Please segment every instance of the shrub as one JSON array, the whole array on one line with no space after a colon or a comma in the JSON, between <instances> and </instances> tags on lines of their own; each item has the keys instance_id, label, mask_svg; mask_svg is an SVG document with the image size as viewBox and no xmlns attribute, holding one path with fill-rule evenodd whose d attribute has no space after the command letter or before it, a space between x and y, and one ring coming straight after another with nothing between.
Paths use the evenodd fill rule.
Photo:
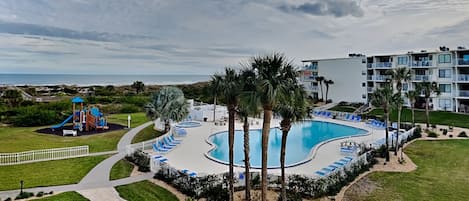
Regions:
<instances>
[{"instance_id":1,"label":"shrub","mask_svg":"<svg viewBox=\"0 0 469 201\"><path fill-rule=\"evenodd\" d=\"M381 145L376 151L376 156L381 158L385 158L387 150L386 151L386 147L385 145Z\"/></svg>"},{"instance_id":2,"label":"shrub","mask_svg":"<svg viewBox=\"0 0 469 201\"><path fill-rule=\"evenodd\" d=\"M429 137L436 138L438 137L437 133L433 132L434 131L429 131L427 136Z\"/></svg>"},{"instance_id":3,"label":"shrub","mask_svg":"<svg viewBox=\"0 0 469 201\"><path fill-rule=\"evenodd\" d=\"M422 130L420 126L417 126L415 130L414 129L413 139L417 138L421 138L423 136L421 134Z\"/></svg>"},{"instance_id":4,"label":"shrub","mask_svg":"<svg viewBox=\"0 0 469 201\"><path fill-rule=\"evenodd\" d=\"M120 109L120 113L135 113L140 111L140 108L134 105L126 104L124 104Z\"/></svg>"},{"instance_id":5,"label":"shrub","mask_svg":"<svg viewBox=\"0 0 469 201\"><path fill-rule=\"evenodd\" d=\"M5 201L9 201L13 200L9 197L4 200Z\"/></svg>"},{"instance_id":6,"label":"shrub","mask_svg":"<svg viewBox=\"0 0 469 201\"><path fill-rule=\"evenodd\" d=\"M41 197L45 194L43 193L45 192L41 191L37 193L36 196L37 197Z\"/></svg>"},{"instance_id":7,"label":"shrub","mask_svg":"<svg viewBox=\"0 0 469 201\"><path fill-rule=\"evenodd\" d=\"M459 133L458 137L468 137L465 131L463 131Z\"/></svg>"},{"instance_id":8,"label":"shrub","mask_svg":"<svg viewBox=\"0 0 469 201\"><path fill-rule=\"evenodd\" d=\"M130 162L138 166L138 171L143 172L149 172L150 170L150 159L146 154L142 152L136 151L130 156L128 156L124 157Z\"/></svg>"},{"instance_id":9,"label":"shrub","mask_svg":"<svg viewBox=\"0 0 469 201\"><path fill-rule=\"evenodd\" d=\"M451 134L448 136L451 138L453 138L453 135Z\"/></svg>"},{"instance_id":10,"label":"shrub","mask_svg":"<svg viewBox=\"0 0 469 201\"><path fill-rule=\"evenodd\" d=\"M15 200L24 199L26 199L34 196L34 193L30 192L23 192L19 194L17 195L19 196L16 196Z\"/></svg>"},{"instance_id":11,"label":"shrub","mask_svg":"<svg viewBox=\"0 0 469 201\"><path fill-rule=\"evenodd\" d=\"M17 113L16 117L12 119L13 121L12 123L16 126L25 127L36 126L40 126L53 124L61 121L63 118L61 114L54 111L41 109L41 108L33 106L28 106L30 107L24 107L17 109Z\"/></svg>"},{"instance_id":12,"label":"shrub","mask_svg":"<svg viewBox=\"0 0 469 201\"><path fill-rule=\"evenodd\" d=\"M432 124L431 127L432 129L436 129L437 125L436 127L436 124Z\"/></svg>"},{"instance_id":13,"label":"shrub","mask_svg":"<svg viewBox=\"0 0 469 201\"><path fill-rule=\"evenodd\" d=\"M443 135L447 135L448 131L447 129L443 129L442 133Z\"/></svg>"}]
</instances>

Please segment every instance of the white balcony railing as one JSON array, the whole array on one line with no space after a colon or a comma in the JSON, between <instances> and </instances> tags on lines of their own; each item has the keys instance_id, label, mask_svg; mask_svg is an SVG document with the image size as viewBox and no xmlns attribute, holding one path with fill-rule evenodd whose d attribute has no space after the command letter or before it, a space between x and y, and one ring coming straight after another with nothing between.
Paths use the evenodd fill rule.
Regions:
<instances>
[{"instance_id":1,"label":"white balcony railing","mask_svg":"<svg viewBox=\"0 0 469 201\"><path fill-rule=\"evenodd\" d=\"M375 75L374 78L374 80L377 80L384 81L388 79L391 79L391 76L387 75Z\"/></svg>"},{"instance_id":2,"label":"white balcony railing","mask_svg":"<svg viewBox=\"0 0 469 201\"><path fill-rule=\"evenodd\" d=\"M463 59L459 58L461 59L458 59L458 65L469 65L469 60L465 59L467 60Z\"/></svg>"},{"instance_id":3,"label":"white balcony railing","mask_svg":"<svg viewBox=\"0 0 469 201\"><path fill-rule=\"evenodd\" d=\"M469 90L459 90L459 96L462 97L469 97Z\"/></svg>"},{"instance_id":4,"label":"white balcony railing","mask_svg":"<svg viewBox=\"0 0 469 201\"><path fill-rule=\"evenodd\" d=\"M376 68L390 68L392 67L392 63L390 62L377 62L376 64L375 62L373 66Z\"/></svg>"},{"instance_id":5,"label":"white balcony railing","mask_svg":"<svg viewBox=\"0 0 469 201\"><path fill-rule=\"evenodd\" d=\"M413 79L417 81L427 81L431 78L430 77L429 75L414 75L414 78Z\"/></svg>"},{"instance_id":6,"label":"white balcony railing","mask_svg":"<svg viewBox=\"0 0 469 201\"><path fill-rule=\"evenodd\" d=\"M433 64L432 60L427 60L429 61L412 61L412 66L415 67L423 67L432 66Z\"/></svg>"},{"instance_id":7,"label":"white balcony railing","mask_svg":"<svg viewBox=\"0 0 469 201\"><path fill-rule=\"evenodd\" d=\"M458 81L469 81L469 74L459 74L458 77Z\"/></svg>"}]
</instances>

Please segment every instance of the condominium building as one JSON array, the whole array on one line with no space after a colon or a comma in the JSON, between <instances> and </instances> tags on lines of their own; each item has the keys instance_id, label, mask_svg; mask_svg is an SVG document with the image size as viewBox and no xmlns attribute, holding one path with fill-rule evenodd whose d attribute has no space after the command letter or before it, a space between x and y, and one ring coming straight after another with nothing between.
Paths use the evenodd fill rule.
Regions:
<instances>
[{"instance_id":1,"label":"condominium building","mask_svg":"<svg viewBox=\"0 0 469 201\"><path fill-rule=\"evenodd\" d=\"M445 47L440 47L439 50L429 51L410 52L399 54L380 55L368 56L357 54L350 54L348 58L332 59L324 59L304 60L300 78L307 92L314 98L321 98L321 84L316 81L316 77L320 76L327 80L331 80L335 83L330 85L328 99L335 101L361 102L366 103L370 101L370 96L376 88L381 88L390 77L386 72L391 69L401 67L410 68L412 75L411 80L403 84L403 94L409 90L415 90L417 83L423 81L436 82L440 90L441 94L437 97L434 93L430 100L429 107L434 110L440 110L458 112L469 113L469 50L462 47L452 50ZM425 108L425 102L423 97L418 97L415 107L420 108ZM410 106L407 99L405 99L405 105ZM324 92L325 95L325 88L323 83Z\"/></svg>"}]
</instances>

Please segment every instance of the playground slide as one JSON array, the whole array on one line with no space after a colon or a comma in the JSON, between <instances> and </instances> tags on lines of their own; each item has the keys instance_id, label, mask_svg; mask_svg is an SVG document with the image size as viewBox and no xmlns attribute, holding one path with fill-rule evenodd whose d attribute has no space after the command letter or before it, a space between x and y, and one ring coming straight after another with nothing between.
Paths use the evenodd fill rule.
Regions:
<instances>
[{"instance_id":1,"label":"playground slide","mask_svg":"<svg viewBox=\"0 0 469 201\"><path fill-rule=\"evenodd\" d=\"M71 115L60 124L55 125L50 128L54 129L60 128L62 127L73 118L73 114Z\"/></svg>"}]
</instances>

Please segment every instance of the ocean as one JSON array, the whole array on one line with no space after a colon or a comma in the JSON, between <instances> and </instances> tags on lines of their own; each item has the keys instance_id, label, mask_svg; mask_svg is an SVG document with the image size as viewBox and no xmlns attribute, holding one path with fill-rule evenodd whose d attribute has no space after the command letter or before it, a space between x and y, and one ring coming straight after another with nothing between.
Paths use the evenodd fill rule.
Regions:
<instances>
[{"instance_id":1,"label":"ocean","mask_svg":"<svg viewBox=\"0 0 469 201\"><path fill-rule=\"evenodd\" d=\"M100 85L129 85L136 81L141 81L146 85L160 85L183 84L189 84L197 82L206 81L210 80L210 75L138 75L105 75L63 74L0 74L0 85L14 85L18 86L23 85L75 85L79 86Z\"/></svg>"}]
</instances>

